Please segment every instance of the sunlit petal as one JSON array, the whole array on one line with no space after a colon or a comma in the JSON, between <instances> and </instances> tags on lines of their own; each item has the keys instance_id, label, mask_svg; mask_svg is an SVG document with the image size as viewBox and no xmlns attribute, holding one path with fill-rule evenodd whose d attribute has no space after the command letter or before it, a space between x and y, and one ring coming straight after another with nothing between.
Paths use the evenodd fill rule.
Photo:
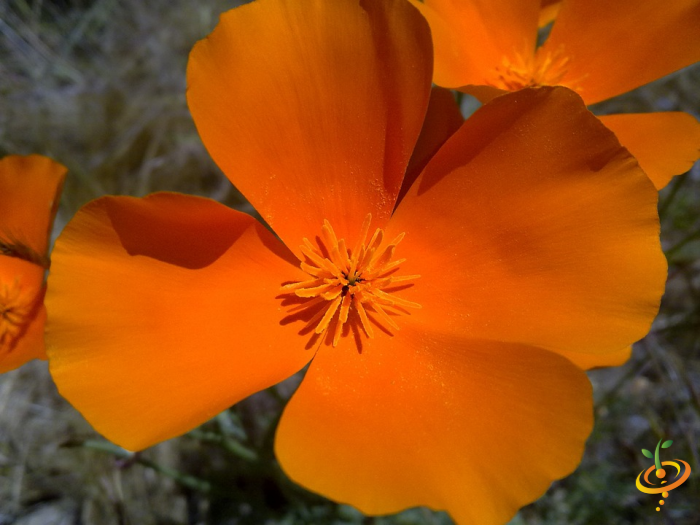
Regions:
<instances>
[{"instance_id":1,"label":"sunlit petal","mask_svg":"<svg viewBox=\"0 0 700 525\"><path fill-rule=\"evenodd\" d=\"M278 291L284 276L299 276L293 255L254 219L209 200L175 194L155 194L144 199L108 197L90 203L75 215L55 245L46 301L49 317L47 340L51 372L59 390L101 434L129 449L136 450L188 431L244 397L279 382L303 367L314 353L305 349L296 327L283 324Z\"/></svg>"},{"instance_id":2,"label":"sunlit petal","mask_svg":"<svg viewBox=\"0 0 700 525\"><path fill-rule=\"evenodd\" d=\"M413 146L419 134L427 104L431 82L432 49L428 26L418 12L403 0L359 3L355 0L313 1L309 0L259 0L224 14L214 33L193 48L188 67L188 102L200 135L213 158L283 240L295 251L300 240L327 218L351 245L358 226L369 211L380 226L391 214Z\"/></svg>"},{"instance_id":3,"label":"sunlit petal","mask_svg":"<svg viewBox=\"0 0 700 525\"><path fill-rule=\"evenodd\" d=\"M351 346L321 349L283 415L276 435L276 454L284 471L301 485L340 502L348 503L369 514L384 514L420 505L447 510L457 523L504 524L519 507L539 497L554 479L567 475L577 466L593 422L590 385L585 374L559 355L527 346L470 340L404 329L392 338L383 333L363 347L361 354Z\"/></svg>"},{"instance_id":4,"label":"sunlit petal","mask_svg":"<svg viewBox=\"0 0 700 525\"><path fill-rule=\"evenodd\" d=\"M422 275L420 283L402 292L402 296L423 306L421 314L410 318L427 329L479 338L530 344L557 351L599 354L618 351L645 335L657 312L666 277L666 262L660 248L656 190L634 160L610 132L588 112L578 96L565 88L538 88L499 97L475 113L441 149L405 197L388 226L388 235L406 231L401 254L407 260L401 270Z\"/></svg>"},{"instance_id":5,"label":"sunlit petal","mask_svg":"<svg viewBox=\"0 0 700 525\"><path fill-rule=\"evenodd\" d=\"M599 117L606 126L614 132L620 141L636 158L643 169L658 189L665 187L673 176L686 173L700 157L700 122L693 116L680 112L662 112L660 113L634 114L618 114Z\"/></svg>"},{"instance_id":6,"label":"sunlit petal","mask_svg":"<svg viewBox=\"0 0 700 525\"><path fill-rule=\"evenodd\" d=\"M570 58L567 72L560 84L576 88L588 105L626 92L694 63L700 60L700 0L677 0L661 3L657 0L564 0L549 38L543 48L555 50L561 47Z\"/></svg>"}]
</instances>

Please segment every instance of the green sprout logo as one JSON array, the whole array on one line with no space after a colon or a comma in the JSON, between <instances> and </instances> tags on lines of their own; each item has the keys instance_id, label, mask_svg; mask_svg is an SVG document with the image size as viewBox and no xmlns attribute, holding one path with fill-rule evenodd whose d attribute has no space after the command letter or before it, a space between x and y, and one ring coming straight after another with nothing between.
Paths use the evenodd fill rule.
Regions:
<instances>
[{"instance_id":1,"label":"green sprout logo","mask_svg":"<svg viewBox=\"0 0 700 525\"><path fill-rule=\"evenodd\" d=\"M654 465L642 471L638 476L636 482L636 486L642 492L649 494L662 494L663 499L668 497L670 491L678 487L688 479L691 471L690 465L684 461L679 459L661 462L659 456L659 452L661 448L669 448L673 442L672 440L663 441L663 439L658 441L654 455L648 449L642 449L643 455L650 459L654 458ZM664 479L667 473L663 466L673 466L676 470L675 475L671 481ZM657 484L649 480L649 476L654 469L656 477L660 482ZM665 502L662 498L655 511L660 511Z\"/></svg>"}]
</instances>

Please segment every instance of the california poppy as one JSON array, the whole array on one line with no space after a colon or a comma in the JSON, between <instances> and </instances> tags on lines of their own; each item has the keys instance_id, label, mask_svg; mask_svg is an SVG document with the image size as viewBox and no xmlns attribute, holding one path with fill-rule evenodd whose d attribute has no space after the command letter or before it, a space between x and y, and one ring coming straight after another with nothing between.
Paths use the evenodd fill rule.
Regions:
<instances>
[{"instance_id":1,"label":"california poppy","mask_svg":"<svg viewBox=\"0 0 700 525\"><path fill-rule=\"evenodd\" d=\"M20 156L13 155L0 159L0 373L14 369L34 358L46 359L44 343L44 325L46 314L43 304L45 270L48 266L48 242L66 170L63 166L47 158L38 155Z\"/></svg>"},{"instance_id":2,"label":"california poppy","mask_svg":"<svg viewBox=\"0 0 700 525\"><path fill-rule=\"evenodd\" d=\"M585 374L572 361L619 350L645 334L658 308L667 269L659 246L655 188L614 136L588 112L578 96L565 88L529 89L494 100L469 119L435 155L395 209L402 178L419 132L430 89L432 52L428 27L415 9L402 0L374 1L260 0L224 14L212 34L193 48L188 67L188 102L200 134L215 160L274 230L278 238L252 217L203 198L161 192L144 198L104 197L86 205L69 223L56 243L48 291L50 369L60 392L106 437L133 451L186 432L241 399L311 365L285 410L276 434L276 454L287 475L305 487L370 514L384 514L419 505L446 510L461 523L502 523L577 466L592 425L591 390Z\"/></svg>"},{"instance_id":3,"label":"california poppy","mask_svg":"<svg viewBox=\"0 0 700 525\"><path fill-rule=\"evenodd\" d=\"M587 104L593 104L629 91L700 60L700 0L674 0L661 4L654 0L565 0L551 2L546 0L411 0L422 12L430 24L435 46L435 83L441 86L458 89L486 101L500 94L530 86L561 85L577 91ZM636 158L658 188L664 187L673 176L687 171L700 155L700 123L692 116L682 112L661 112L644 114L619 114L599 117ZM542 46L537 47L538 24L541 16L543 20L555 19L550 35Z\"/></svg>"}]
</instances>

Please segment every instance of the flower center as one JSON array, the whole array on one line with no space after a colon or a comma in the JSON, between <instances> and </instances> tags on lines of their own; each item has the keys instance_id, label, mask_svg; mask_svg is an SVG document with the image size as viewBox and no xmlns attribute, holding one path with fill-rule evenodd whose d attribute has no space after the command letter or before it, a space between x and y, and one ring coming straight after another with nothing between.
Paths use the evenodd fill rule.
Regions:
<instances>
[{"instance_id":1,"label":"flower center","mask_svg":"<svg viewBox=\"0 0 700 525\"><path fill-rule=\"evenodd\" d=\"M16 338L24 328L34 305L34 300L27 301L23 294L19 281L16 278L11 286L5 283L0 283L0 355L9 349Z\"/></svg>"},{"instance_id":2,"label":"flower center","mask_svg":"<svg viewBox=\"0 0 700 525\"><path fill-rule=\"evenodd\" d=\"M515 52L512 58L504 56L500 65L496 67L497 81L490 84L496 87L510 91L515 91L524 88L559 84L566 74L571 57L565 54L563 45L554 50L546 50L542 47L538 48L534 55L523 56L520 52ZM572 86L568 86L572 89L577 90Z\"/></svg>"},{"instance_id":3,"label":"flower center","mask_svg":"<svg viewBox=\"0 0 700 525\"><path fill-rule=\"evenodd\" d=\"M419 275L397 276L398 269L405 259L392 260L397 246L404 237L403 232L381 250L384 239L384 231L377 228L370 240L366 242L372 215L368 214L364 220L358 241L351 251L343 239L338 239L329 221L325 220L321 230L321 237L316 246L305 237L300 248L306 259L299 267L312 278L308 280L288 284L282 287L282 291L310 300L297 306L297 311L322 305L321 309L309 320L309 326L316 324L314 332L319 335L324 333L333 325L333 347L337 345L352 311L356 312L363 330L369 339L374 337L372 322L388 331L400 329L392 317L408 313L404 308L422 308L419 304L397 297L393 288L399 283L403 285L420 277Z\"/></svg>"}]
</instances>

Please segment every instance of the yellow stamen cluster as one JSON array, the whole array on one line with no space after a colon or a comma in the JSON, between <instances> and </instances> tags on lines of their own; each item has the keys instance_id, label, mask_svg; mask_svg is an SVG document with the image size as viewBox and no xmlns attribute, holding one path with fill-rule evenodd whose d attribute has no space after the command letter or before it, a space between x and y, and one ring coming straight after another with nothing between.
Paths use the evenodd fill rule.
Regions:
<instances>
[{"instance_id":1,"label":"yellow stamen cluster","mask_svg":"<svg viewBox=\"0 0 700 525\"><path fill-rule=\"evenodd\" d=\"M405 234L400 234L381 250L385 232L378 227L367 244L366 240L372 216L368 214L363 223L359 239L352 250L348 249L344 239L338 239L329 221L325 220L321 230L321 242L317 247L305 237L300 248L306 259L299 267L313 278L283 286L281 290L309 300L298 306L299 310L326 303L309 322L309 326L316 323L315 334L324 334L338 312L333 333L333 346L337 346L350 313L351 307L356 311L363 329L369 338L375 337L368 313L372 313L372 320L387 330L391 328L398 330L398 326L390 314L407 313L403 308L422 308L419 304L403 299L385 291L388 287L417 279L420 275L396 276L396 272L405 259L392 260L397 246Z\"/></svg>"},{"instance_id":2,"label":"yellow stamen cluster","mask_svg":"<svg viewBox=\"0 0 700 525\"><path fill-rule=\"evenodd\" d=\"M523 56L520 52L515 52L512 59L506 56L502 57L502 62L496 69L498 81L491 84L496 87L512 91L530 87L559 84L568 71L568 66L571 59L561 46L555 50L546 50L540 46L534 55ZM573 85L568 87L576 89Z\"/></svg>"},{"instance_id":3,"label":"yellow stamen cluster","mask_svg":"<svg viewBox=\"0 0 700 525\"><path fill-rule=\"evenodd\" d=\"M16 278L11 285L4 283L0 283L0 354L9 347L24 328L29 317L34 304L34 300L28 300L23 293L19 282Z\"/></svg>"}]
</instances>

